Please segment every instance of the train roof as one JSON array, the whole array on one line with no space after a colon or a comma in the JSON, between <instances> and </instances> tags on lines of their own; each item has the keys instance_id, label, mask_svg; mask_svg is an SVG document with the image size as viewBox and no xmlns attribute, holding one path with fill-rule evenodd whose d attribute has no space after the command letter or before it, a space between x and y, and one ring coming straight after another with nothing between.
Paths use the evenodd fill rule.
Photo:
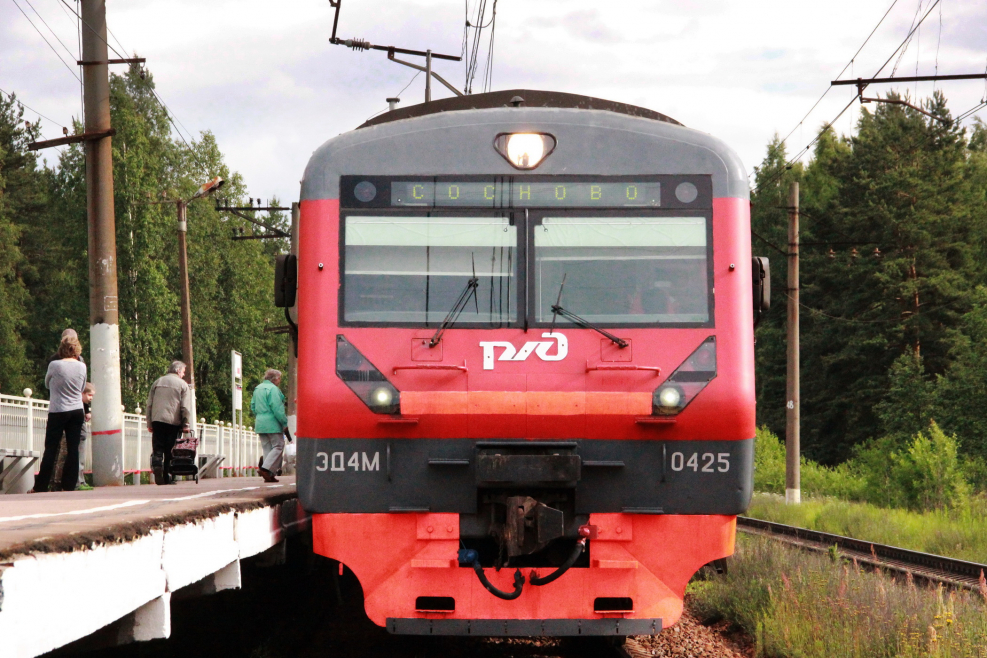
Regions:
<instances>
[{"instance_id":1,"label":"train roof","mask_svg":"<svg viewBox=\"0 0 987 658\"><path fill-rule=\"evenodd\" d=\"M684 125L668 116L652 110L624 103L564 92L522 89L516 89L471 95L457 96L414 105L389 111L368 120L359 126L358 129L400 120L447 112L521 106L531 108L553 108L599 110L670 123L679 126Z\"/></svg>"},{"instance_id":2,"label":"train roof","mask_svg":"<svg viewBox=\"0 0 987 658\"><path fill-rule=\"evenodd\" d=\"M314 151L301 182L300 200L338 199L340 175L416 176L425 175L528 175L513 168L492 146L497 134L519 132L548 132L559 141L555 149L531 174L612 176L617 175L710 174L714 198L727 197L749 199L749 186L746 169L734 151L721 140L645 108L572 94L529 90L513 90L438 100L389 112L328 140ZM524 99L524 103L510 103L516 96Z\"/></svg>"}]
</instances>

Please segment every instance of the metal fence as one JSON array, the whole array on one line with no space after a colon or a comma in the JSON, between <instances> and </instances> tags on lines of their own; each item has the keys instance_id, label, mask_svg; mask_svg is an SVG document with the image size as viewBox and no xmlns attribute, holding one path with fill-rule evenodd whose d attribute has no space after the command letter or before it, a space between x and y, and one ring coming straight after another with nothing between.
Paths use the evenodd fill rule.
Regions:
<instances>
[{"instance_id":1,"label":"metal fence","mask_svg":"<svg viewBox=\"0 0 987 658\"><path fill-rule=\"evenodd\" d=\"M262 452L258 435L249 428L237 428L228 423L217 422L209 425L202 420L196 428L200 440L198 454L212 454L226 456L219 470L224 477L255 475ZM49 401L30 397L0 394L0 448L28 450L43 452ZM144 416L138 413L124 413L123 431L124 473L150 473L151 435L147 430ZM92 466L91 441L84 441L85 470L90 471Z\"/></svg>"}]
</instances>

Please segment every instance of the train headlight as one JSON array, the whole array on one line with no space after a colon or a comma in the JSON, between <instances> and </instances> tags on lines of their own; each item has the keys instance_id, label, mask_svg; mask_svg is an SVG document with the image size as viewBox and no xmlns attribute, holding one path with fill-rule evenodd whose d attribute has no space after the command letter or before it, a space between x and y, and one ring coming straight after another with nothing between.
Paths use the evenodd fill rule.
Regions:
<instances>
[{"instance_id":1,"label":"train headlight","mask_svg":"<svg viewBox=\"0 0 987 658\"><path fill-rule=\"evenodd\" d=\"M680 391L673 386L666 386L659 389L657 396L659 405L666 409L677 409L682 399L682 395Z\"/></svg>"},{"instance_id":2,"label":"train headlight","mask_svg":"<svg viewBox=\"0 0 987 658\"><path fill-rule=\"evenodd\" d=\"M393 400L393 395L392 390L388 387L380 387L373 390L371 394L371 400L375 406L388 406L392 404Z\"/></svg>"},{"instance_id":3,"label":"train headlight","mask_svg":"<svg viewBox=\"0 0 987 658\"><path fill-rule=\"evenodd\" d=\"M336 350L336 374L360 399L372 412L382 414L400 414L400 391L361 353L342 335L337 335Z\"/></svg>"},{"instance_id":4,"label":"train headlight","mask_svg":"<svg viewBox=\"0 0 987 658\"><path fill-rule=\"evenodd\" d=\"M716 342L715 336L709 336L699 346L653 393L652 415L678 415L717 375Z\"/></svg>"},{"instance_id":5,"label":"train headlight","mask_svg":"<svg viewBox=\"0 0 987 658\"><path fill-rule=\"evenodd\" d=\"M497 136L494 143L495 148L513 167L523 170L530 170L536 168L554 149L557 143L554 136L544 133L505 133Z\"/></svg>"}]
</instances>

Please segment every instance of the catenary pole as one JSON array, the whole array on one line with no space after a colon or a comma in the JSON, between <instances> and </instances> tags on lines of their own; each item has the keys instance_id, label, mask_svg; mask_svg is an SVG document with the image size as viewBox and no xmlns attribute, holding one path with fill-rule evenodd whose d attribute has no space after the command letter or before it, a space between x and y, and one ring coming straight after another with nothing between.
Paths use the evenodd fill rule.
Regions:
<instances>
[{"instance_id":1,"label":"catenary pole","mask_svg":"<svg viewBox=\"0 0 987 658\"><path fill-rule=\"evenodd\" d=\"M425 102L427 103L431 101L431 89L432 67L432 54L431 50L426 50L426 66L425 97Z\"/></svg>"},{"instance_id":2,"label":"catenary pole","mask_svg":"<svg viewBox=\"0 0 987 658\"><path fill-rule=\"evenodd\" d=\"M96 390L92 405L92 434L93 480L95 486L124 485L123 442L123 420L121 400L116 247L111 136L85 141L90 300L90 376ZM105 0L81 0L83 68L85 133L110 131L110 114Z\"/></svg>"},{"instance_id":3,"label":"catenary pole","mask_svg":"<svg viewBox=\"0 0 987 658\"><path fill-rule=\"evenodd\" d=\"M187 249L187 203L180 199L177 203L177 227L179 250L179 273L181 281L181 325L182 359L186 366L186 371L185 379L191 390L192 421L191 426L192 431L196 431L197 417L194 372L190 299L190 289L188 272Z\"/></svg>"},{"instance_id":4,"label":"catenary pole","mask_svg":"<svg viewBox=\"0 0 987 658\"><path fill-rule=\"evenodd\" d=\"M791 184L788 207L789 217L788 240L789 244L788 263L787 342L786 477L786 504L800 504L800 379L799 360L800 356L799 319L799 185L797 181Z\"/></svg>"}]
</instances>

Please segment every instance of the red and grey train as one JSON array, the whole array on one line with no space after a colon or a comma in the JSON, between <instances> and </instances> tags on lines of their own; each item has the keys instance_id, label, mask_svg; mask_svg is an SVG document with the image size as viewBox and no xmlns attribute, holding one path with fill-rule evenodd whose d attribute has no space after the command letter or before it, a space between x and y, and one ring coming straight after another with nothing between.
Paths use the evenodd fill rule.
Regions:
<instances>
[{"instance_id":1,"label":"red and grey train","mask_svg":"<svg viewBox=\"0 0 987 658\"><path fill-rule=\"evenodd\" d=\"M297 257L278 264L287 304L296 304L298 493L312 517L314 551L344 563L361 582L368 617L394 634L607 635L654 634L680 619L685 584L701 566L733 554L736 515L747 508L752 488L755 418L753 321L766 292L758 261L751 261L747 178L738 157L720 141L648 109L575 95L526 89L440 100L389 112L327 142L314 152L302 181Z\"/></svg>"}]
</instances>

